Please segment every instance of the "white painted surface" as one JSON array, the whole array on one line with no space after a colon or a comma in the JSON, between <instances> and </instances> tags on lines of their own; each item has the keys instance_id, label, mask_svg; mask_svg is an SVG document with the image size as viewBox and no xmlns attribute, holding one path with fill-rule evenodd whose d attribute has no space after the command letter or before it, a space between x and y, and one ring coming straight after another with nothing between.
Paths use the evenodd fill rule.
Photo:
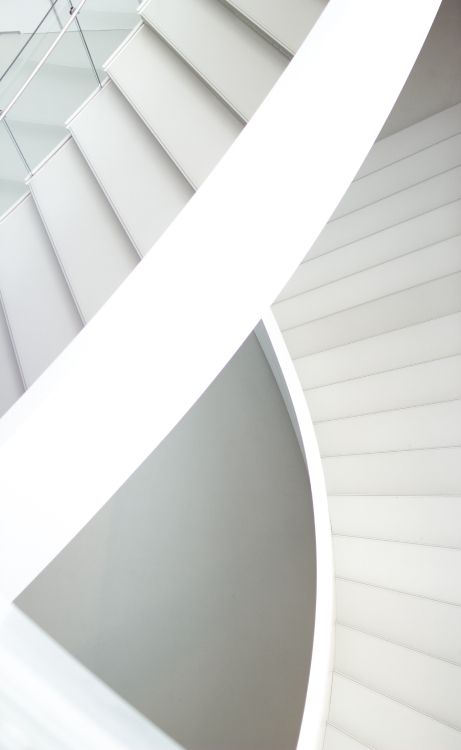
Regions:
<instances>
[{"instance_id":1,"label":"white painted surface","mask_svg":"<svg viewBox=\"0 0 461 750\"><path fill-rule=\"evenodd\" d=\"M110 80L71 121L69 126L73 137L138 250L142 255L146 253L183 207L193 194L191 187L141 120Z\"/></svg>"},{"instance_id":2,"label":"white painted surface","mask_svg":"<svg viewBox=\"0 0 461 750\"><path fill-rule=\"evenodd\" d=\"M345 246L336 249L330 253L312 258L308 255L305 261L299 268L281 294L280 299L312 289L391 260L436 244L461 233L461 201L453 201L448 204Z\"/></svg>"},{"instance_id":3,"label":"white painted surface","mask_svg":"<svg viewBox=\"0 0 461 750\"><path fill-rule=\"evenodd\" d=\"M331 458L324 458L323 462L329 494L424 495L459 495L461 484L461 448L446 448L370 454L364 454L357 456L342 456Z\"/></svg>"},{"instance_id":4,"label":"white painted surface","mask_svg":"<svg viewBox=\"0 0 461 750\"><path fill-rule=\"evenodd\" d=\"M460 106L376 144L325 231L281 295L275 310L295 362L314 419L325 471L333 533L337 582L337 638L335 662L335 675L329 721L340 732L374 750L461 748L460 695L461 557L461 436L460 387L461 319L459 312L460 204L459 146Z\"/></svg>"},{"instance_id":5,"label":"white painted surface","mask_svg":"<svg viewBox=\"0 0 461 750\"><path fill-rule=\"evenodd\" d=\"M414 325L341 346L296 360L297 371L304 388L313 388L332 383L344 381L428 361L439 359L461 353L461 313L456 313Z\"/></svg>"},{"instance_id":6,"label":"white painted surface","mask_svg":"<svg viewBox=\"0 0 461 750\"><path fill-rule=\"evenodd\" d=\"M24 390L23 382L13 347L12 342L4 312L3 306L0 310L0 356L2 365L0 369L0 413L2 414L7 411L22 394Z\"/></svg>"},{"instance_id":7,"label":"white painted surface","mask_svg":"<svg viewBox=\"0 0 461 750\"><path fill-rule=\"evenodd\" d=\"M349 275L342 279L329 283L329 293L325 294L325 288L310 289L275 304L275 309L280 326L284 330L349 308L354 307L417 285L426 283L461 270L461 234L454 237L363 271Z\"/></svg>"},{"instance_id":8,"label":"white painted surface","mask_svg":"<svg viewBox=\"0 0 461 750\"><path fill-rule=\"evenodd\" d=\"M418 748L418 750L433 750L438 747L447 750L459 750L461 746L460 732L408 707L364 687L353 681L336 674L333 681L332 700L330 721L350 733L368 747L374 750L394 750L398 748Z\"/></svg>"},{"instance_id":9,"label":"white painted surface","mask_svg":"<svg viewBox=\"0 0 461 750\"><path fill-rule=\"evenodd\" d=\"M445 662L375 637L338 625L336 629L336 667L337 671L380 693L403 703L422 713L459 730L461 726L461 667Z\"/></svg>"},{"instance_id":10,"label":"white painted surface","mask_svg":"<svg viewBox=\"0 0 461 750\"><path fill-rule=\"evenodd\" d=\"M319 421L388 410L452 400L461 398L461 355L453 355L445 358L365 376L333 385L310 389L306 394L313 420Z\"/></svg>"},{"instance_id":11,"label":"white painted surface","mask_svg":"<svg viewBox=\"0 0 461 750\"><path fill-rule=\"evenodd\" d=\"M428 146L421 150L368 175L355 180L350 187L334 214L334 219L384 198L394 193L405 189L435 175L459 165L461 158L459 154L461 149L461 133L457 134Z\"/></svg>"},{"instance_id":12,"label":"white painted surface","mask_svg":"<svg viewBox=\"0 0 461 750\"><path fill-rule=\"evenodd\" d=\"M365 746L344 733L329 725L326 730L324 750L364 750Z\"/></svg>"},{"instance_id":13,"label":"white painted surface","mask_svg":"<svg viewBox=\"0 0 461 750\"><path fill-rule=\"evenodd\" d=\"M138 256L73 141L69 139L32 177L29 184L40 213L54 246L71 288L85 321L93 316L136 265Z\"/></svg>"},{"instance_id":14,"label":"white painted surface","mask_svg":"<svg viewBox=\"0 0 461 750\"><path fill-rule=\"evenodd\" d=\"M461 166L455 166L440 174L427 178L419 183L380 200L376 203L364 207L331 221L327 226L311 251L311 258L321 255L373 233L378 232L444 205L449 202L461 198Z\"/></svg>"},{"instance_id":15,"label":"white painted surface","mask_svg":"<svg viewBox=\"0 0 461 750\"><path fill-rule=\"evenodd\" d=\"M375 539L392 540L421 544L461 548L461 496L427 496L333 496L329 498L330 511L333 533L348 536L353 535Z\"/></svg>"},{"instance_id":16,"label":"white painted surface","mask_svg":"<svg viewBox=\"0 0 461 750\"><path fill-rule=\"evenodd\" d=\"M325 0L287 0L281 3L276 0L226 0L227 4L237 10L291 53L295 53L319 17L326 4Z\"/></svg>"},{"instance_id":17,"label":"white painted surface","mask_svg":"<svg viewBox=\"0 0 461 750\"><path fill-rule=\"evenodd\" d=\"M357 179L377 170L430 146L436 142L450 137L461 131L461 104L457 103L451 107L446 105L431 116L421 118L412 125L407 126L393 134L379 140L374 145L357 174ZM433 134L437 134L435 140Z\"/></svg>"},{"instance_id":18,"label":"white painted surface","mask_svg":"<svg viewBox=\"0 0 461 750\"><path fill-rule=\"evenodd\" d=\"M322 455L347 455L393 451L403 451L428 448L461 447L460 433L461 415L461 400L411 407L336 420L327 420L316 425L316 432Z\"/></svg>"},{"instance_id":19,"label":"white painted surface","mask_svg":"<svg viewBox=\"0 0 461 750\"><path fill-rule=\"evenodd\" d=\"M459 636L461 625L461 607L420 597L360 583L336 579L336 590L337 621L340 624L355 628L365 633L383 638L393 643L408 647L433 657L451 662L461 666L461 642Z\"/></svg>"},{"instance_id":20,"label":"white painted surface","mask_svg":"<svg viewBox=\"0 0 461 750\"><path fill-rule=\"evenodd\" d=\"M110 62L107 72L192 184L196 186L201 184L241 131L242 124L223 102L202 82L192 70L169 46L147 27L143 26Z\"/></svg>"},{"instance_id":21,"label":"white painted surface","mask_svg":"<svg viewBox=\"0 0 461 750\"><path fill-rule=\"evenodd\" d=\"M213 0L150 0L142 9L142 16L208 83L245 121L250 118L286 67L288 60L284 55L255 31L224 3Z\"/></svg>"},{"instance_id":22,"label":"white painted surface","mask_svg":"<svg viewBox=\"0 0 461 750\"><path fill-rule=\"evenodd\" d=\"M32 199L29 195L0 222L0 289L27 386L35 380L81 329L82 323L67 285Z\"/></svg>"},{"instance_id":23,"label":"white painted surface","mask_svg":"<svg viewBox=\"0 0 461 750\"><path fill-rule=\"evenodd\" d=\"M276 310L291 348L308 403L317 422L316 431L323 454L337 457L323 458L334 540L337 583L337 648L334 669L351 679L335 675L329 721L337 728L372 750L461 748L459 718L461 595L459 572L461 568L460 505L461 478L460 385L461 321L456 300L461 298L458 280L460 203L458 199L431 210L443 195L438 189L432 197L420 186L432 184L438 169L459 158L457 139L449 129L459 128L459 107L379 143L366 162L380 169L356 181L343 201L343 209L353 211L331 223L339 241L322 247L322 237L283 292ZM404 187L416 176L427 180L414 188ZM445 307L451 287L453 308ZM343 224L346 233L341 239L338 228ZM399 223L384 229L390 218ZM368 198L379 201L365 206ZM412 210L414 218L404 218Z\"/></svg>"},{"instance_id":24,"label":"white painted surface","mask_svg":"<svg viewBox=\"0 0 461 750\"><path fill-rule=\"evenodd\" d=\"M461 604L461 582L458 573L461 562L461 550L377 540L335 536L333 541L337 575L342 578L394 589L401 592L423 596L451 604Z\"/></svg>"},{"instance_id":25,"label":"white painted surface","mask_svg":"<svg viewBox=\"0 0 461 750\"><path fill-rule=\"evenodd\" d=\"M453 314L461 309L461 271L417 286L410 286L407 290L397 292L316 320L305 323L285 331L285 338L292 357L296 358L320 352L391 331L395 331L418 323Z\"/></svg>"}]
</instances>

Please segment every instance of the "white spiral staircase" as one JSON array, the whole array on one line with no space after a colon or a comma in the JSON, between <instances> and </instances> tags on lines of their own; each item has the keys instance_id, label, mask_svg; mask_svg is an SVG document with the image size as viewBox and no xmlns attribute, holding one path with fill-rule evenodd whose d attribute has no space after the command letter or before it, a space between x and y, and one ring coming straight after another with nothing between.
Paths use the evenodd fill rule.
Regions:
<instances>
[{"instance_id":1,"label":"white spiral staircase","mask_svg":"<svg viewBox=\"0 0 461 750\"><path fill-rule=\"evenodd\" d=\"M14 600L132 473L208 386L263 313L319 232L380 129L428 31L439 3L430 1L397 11L397 4L331 3L291 66L287 64L321 13L324 3L199 0L149 0L140 9L142 21L105 65L108 78L67 123L71 135L29 176L28 193L0 219L1 407L4 412L32 385L0 422L0 487L5 500L2 542L2 591ZM378 141L325 228L272 307L306 396L322 458L334 544L336 620L332 689L325 740L320 693L314 694L319 669L328 677L328 647L324 644L321 668L315 659L320 650L320 621L316 622L311 678L299 746L343 750L453 750L461 748L460 533L461 219L461 105L454 105ZM284 184L293 213L287 215L280 184L294 166L280 151L290 125L295 140L309 124L313 140L299 156L299 181ZM282 84L305 81L307 105L290 111ZM397 17L403 26L393 37L396 67L388 71L378 32L394 30ZM257 152L258 126L273 125L274 162L267 166L267 143ZM378 81L358 124L353 107L363 101L368 73ZM333 101L330 111L307 68L312 63ZM328 535L322 536L320 510L316 529L318 554L328 553ZM285 356L269 318L265 323L280 363ZM206 179L263 102L263 106L210 179ZM314 496L315 446L305 448ZM157 362L138 351L152 335ZM123 389L136 381L139 391L125 407ZM328 589L327 570L319 561L317 584ZM358 64L346 57L355 29ZM327 75L334 50L344 69ZM43 515L56 520L42 544ZM237 174L240 182L224 197L219 190ZM352 106L340 126L334 118L348 100ZM155 374L158 393L146 401L150 378ZM188 363L189 386L178 373L180 361ZM20 606L40 621L25 593ZM106 424L116 402L118 431ZM367 48L356 19L366 27L371 41ZM265 174L267 193L251 176ZM141 435L129 446L126 438L134 427ZM364 49L368 49L370 71L362 71ZM62 434L64 424L72 424L75 437ZM25 455L27 477L17 476ZM205 268L211 282L196 283ZM78 446L90 423L93 434ZM181 353L171 352L171 341L181 344ZM263 101L286 68L279 86ZM91 324L65 349L90 318ZM290 384L289 358L283 375ZM248 162L248 185L241 181ZM206 359L211 340L217 349ZM270 185L272 169L279 188ZM276 120L284 103L287 115ZM296 404L296 383L289 394Z\"/></svg>"}]
</instances>

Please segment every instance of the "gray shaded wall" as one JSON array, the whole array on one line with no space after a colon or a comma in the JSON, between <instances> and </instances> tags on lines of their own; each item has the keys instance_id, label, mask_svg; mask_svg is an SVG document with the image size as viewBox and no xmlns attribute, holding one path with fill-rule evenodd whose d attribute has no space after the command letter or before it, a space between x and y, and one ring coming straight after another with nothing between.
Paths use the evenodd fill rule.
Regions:
<instances>
[{"instance_id":1,"label":"gray shaded wall","mask_svg":"<svg viewBox=\"0 0 461 750\"><path fill-rule=\"evenodd\" d=\"M380 135L382 137L392 134L461 101L461 3L457 0L443 0L436 18L414 67ZM392 54L392 44L390 44L390 54Z\"/></svg>"},{"instance_id":2,"label":"gray shaded wall","mask_svg":"<svg viewBox=\"0 0 461 750\"><path fill-rule=\"evenodd\" d=\"M256 338L253 334L192 410L105 507L19 598L16 603L81 661L187 748L194 750L288 750L295 747L303 708L309 664L315 601L315 547L309 485L299 447L279 391Z\"/></svg>"}]
</instances>

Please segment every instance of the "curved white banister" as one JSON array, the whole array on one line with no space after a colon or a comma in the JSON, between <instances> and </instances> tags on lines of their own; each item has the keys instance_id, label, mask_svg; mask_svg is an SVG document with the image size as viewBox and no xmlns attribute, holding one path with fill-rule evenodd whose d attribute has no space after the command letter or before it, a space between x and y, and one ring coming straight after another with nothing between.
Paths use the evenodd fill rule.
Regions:
<instances>
[{"instance_id":1,"label":"curved white banister","mask_svg":"<svg viewBox=\"0 0 461 750\"><path fill-rule=\"evenodd\" d=\"M387 0L332 0L285 73L230 151L147 257L71 345L0 422L0 494L2 506L0 533L0 590L12 600L103 505L177 423L231 357L288 280L329 217L378 134L414 62L441 0ZM314 731L306 718L303 737Z\"/></svg>"},{"instance_id":2,"label":"curved white banister","mask_svg":"<svg viewBox=\"0 0 461 750\"><path fill-rule=\"evenodd\" d=\"M334 572L331 529L323 469L316 435L304 394L292 360L273 314L269 311L264 315L256 332L269 363L274 355L276 359L273 369L275 377L277 367L281 375L279 386L284 397L306 462L311 490L315 532L316 574L316 587L314 633L306 699L298 744L299 748L321 748L329 707L333 665L335 609L334 604Z\"/></svg>"}]
</instances>

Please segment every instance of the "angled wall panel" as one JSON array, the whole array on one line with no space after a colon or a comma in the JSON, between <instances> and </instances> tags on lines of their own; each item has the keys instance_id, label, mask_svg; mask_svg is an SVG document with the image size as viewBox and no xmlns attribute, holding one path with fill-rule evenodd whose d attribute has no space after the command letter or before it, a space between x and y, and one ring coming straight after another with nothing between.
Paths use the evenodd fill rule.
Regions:
<instances>
[{"instance_id":1,"label":"angled wall panel","mask_svg":"<svg viewBox=\"0 0 461 750\"><path fill-rule=\"evenodd\" d=\"M426 597L402 593L397 591L367 584L341 579L336 579L336 602L338 623L365 633L457 665L461 668L461 645L459 634L461 627L461 610L459 606L432 600Z\"/></svg>"},{"instance_id":2,"label":"angled wall panel","mask_svg":"<svg viewBox=\"0 0 461 750\"><path fill-rule=\"evenodd\" d=\"M78 150L76 144L70 139L34 174L30 181L31 191L75 298L85 321L92 317L136 265L139 257Z\"/></svg>"},{"instance_id":3,"label":"angled wall panel","mask_svg":"<svg viewBox=\"0 0 461 750\"><path fill-rule=\"evenodd\" d=\"M1 376L0 387L0 413L3 414L21 396L24 391L24 386L12 343L10 333L4 313L3 309L0 309L0 360L2 364L0 371Z\"/></svg>"},{"instance_id":4,"label":"angled wall panel","mask_svg":"<svg viewBox=\"0 0 461 750\"><path fill-rule=\"evenodd\" d=\"M244 120L249 119L285 68L288 62L285 56L246 23L224 3L207 0L152 0L142 7L143 18L173 47ZM181 25L176 21L181 15Z\"/></svg>"},{"instance_id":5,"label":"angled wall panel","mask_svg":"<svg viewBox=\"0 0 461 750\"><path fill-rule=\"evenodd\" d=\"M418 748L418 750L433 750L438 747L447 750L460 750L460 732L412 708L361 685L355 681L340 675L334 675L330 720L334 726L338 726L371 750L394 750L398 748Z\"/></svg>"},{"instance_id":6,"label":"angled wall panel","mask_svg":"<svg viewBox=\"0 0 461 750\"><path fill-rule=\"evenodd\" d=\"M110 80L70 122L69 127L78 146L141 255L147 253L154 243L192 196L193 190L145 125Z\"/></svg>"},{"instance_id":7,"label":"angled wall panel","mask_svg":"<svg viewBox=\"0 0 461 750\"><path fill-rule=\"evenodd\" d=\"M70 291L30 194L0 223L0 288L27 385L34 381L81 329L82 323Z\"/></svg>"}]
</instances>

